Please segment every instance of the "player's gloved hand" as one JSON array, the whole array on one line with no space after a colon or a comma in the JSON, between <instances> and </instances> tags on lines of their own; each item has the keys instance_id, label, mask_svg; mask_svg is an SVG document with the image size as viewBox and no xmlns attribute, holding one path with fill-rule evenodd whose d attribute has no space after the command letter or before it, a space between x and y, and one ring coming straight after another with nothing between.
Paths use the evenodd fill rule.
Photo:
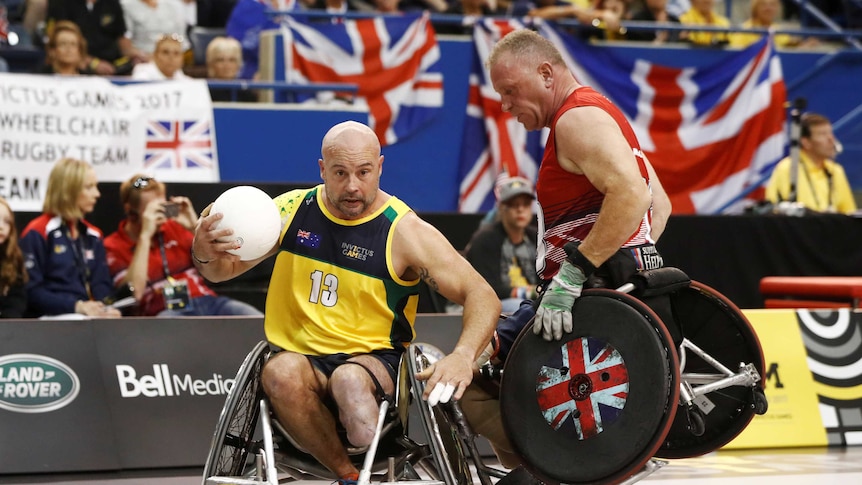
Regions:
<instances>
[{"instance_id":1,"label":"player's gloved hand","mask_svg":"<svg viewBox=\"0 0 862 485\"><path fill-rule=\"evenodd\" d=\"M533 330L536 335L541 334L546 341L560 340L564 332L571 332L573 328L571 309L575 301L581 294L582 288L587 276L581 268L566 260L545 290L535 316Z\"/></svg>"}]
</instances>

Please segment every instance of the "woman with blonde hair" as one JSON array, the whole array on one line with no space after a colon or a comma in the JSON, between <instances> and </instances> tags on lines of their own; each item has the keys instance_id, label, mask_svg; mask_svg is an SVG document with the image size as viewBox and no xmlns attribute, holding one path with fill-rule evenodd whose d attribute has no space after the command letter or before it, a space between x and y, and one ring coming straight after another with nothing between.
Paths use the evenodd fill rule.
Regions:
<instances>
[{"instance_id":1,"label":"woman with blonde hair","mask_svg":"<svg viewBox=\"0 0 862 485\"><path fill-rule=\"evenodd\" d=\"M56 22L53 27L46 48L46 64L38 72L44 74L75 75L90 74L92 73L83 67L87 56L87 43L78 25L70 21L63 20Z\"/></svg>"},{"instance_id":2,"label":"woman with blonde hair","mask_svg":"<svg viewBox=\"0 0 862 485\"><path fill-rule=\"evenodd\" d=\"M113 294L113 286L107 263L101 230L84 219L87 213L92 212L100 195L96 172L88 162L70 158L63 158L57 162L49 175L42 214L29 223L23 231L20 245L25 257L29 280L26 286L27 291L29 316L40 316L76 313L98 318L119 317L121 313L103 302Z\"/></svg>"},{"instance_id":3,"label":"woman with blonde hair","mask_svg":"<svg viewBox=\"0 0 862 485\"><path fill-rule=\"evenodd\" d=\"M222 81L232 81L237 79L242 68L242 49L239 41L231 37L219 36L212 39L207 46L206 55L207 78L211 80ZM210 87L211 96L213 101L228 101L257 102L257 97L255 93L246 89L236 89L236 99L230 88Z\"/></svg>"},{"instance_id":4,"label":"woman with blonde hair","mask_svg":"<svg viewBox=\"0 0 862 485\"><path fill-rule=\"evenodd\" d=\"M6 200L0 196L0 318L22 318L26 309L27 302L26 298L25 285L27 281L27 274L24 268L23 255L18 243L18 233L12 209Z\"/></svg>"}]
</instances>

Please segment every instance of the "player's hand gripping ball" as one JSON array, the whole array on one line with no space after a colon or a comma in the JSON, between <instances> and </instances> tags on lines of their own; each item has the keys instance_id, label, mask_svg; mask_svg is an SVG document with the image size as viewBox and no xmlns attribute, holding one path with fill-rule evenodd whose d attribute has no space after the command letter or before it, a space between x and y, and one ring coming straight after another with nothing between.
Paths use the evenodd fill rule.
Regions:
<instances>
[{"instance_id":1,"label":"player's hand gripping ball","mask_svg":"<svg viewBox=\"0 0 862 485\"><path fill-rule=\"evenodd\" d=\"M253 260L265 255L276 243L279 237L281 229L281 218L275 202L264 191L252 186L238 186L229 189L222 193L214 202L211 209L211 213L222 213L223 217L216 227L225 227L233 229L234 233L232 237L236 238L241 246L237 249L227 252L241 256L241 260Z\"/></svg>"}]
</instances>

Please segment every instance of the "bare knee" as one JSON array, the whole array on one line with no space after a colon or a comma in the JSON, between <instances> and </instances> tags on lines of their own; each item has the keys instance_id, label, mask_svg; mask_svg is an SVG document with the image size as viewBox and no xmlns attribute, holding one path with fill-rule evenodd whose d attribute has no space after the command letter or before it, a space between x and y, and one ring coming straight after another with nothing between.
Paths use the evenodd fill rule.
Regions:
<instances>
[{"instance_id":1,"label":"bare knee","mask_svg":"<svg viewBox=\"0 0 862 485\"><path fill-rule=\"evenodd\" d=\"M313 379L314 375L309 362L304 356L296 354L277 354L266 363L261 374L261 384L266 395L273 401L286 402L308 394L312 389L309 379Z\"/></svg>"}]
</instances>

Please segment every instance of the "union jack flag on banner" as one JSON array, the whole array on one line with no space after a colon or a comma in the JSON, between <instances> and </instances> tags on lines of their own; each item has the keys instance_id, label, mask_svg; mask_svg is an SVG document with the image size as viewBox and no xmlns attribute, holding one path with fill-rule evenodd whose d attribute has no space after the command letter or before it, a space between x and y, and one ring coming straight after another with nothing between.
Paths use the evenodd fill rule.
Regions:
<instances>
[{"instance_id":1,"label":"union jack flag on banner","mask_svg":"<svg viewBox=\"0 0 862 485\"><path fill-rule=\"evenodd\" d=\"M213 168L214 164L213 156L214 146L210 120L200 120L182 121L176 120L151 120L146 123L146 137L144 159L144 168L151 170L164 169Z\"/></svg>"},{"instance_id":2,"label":"union jack flag on banner","mask_svg":"<svg viewBox=\"0 0 862 485\"><path fill-rule=\"evenodd\" d=\"M757 197L772 167L786 153L785 110L786 93L780 61L769 36L739 52L729 52L716 63L691 67L669 67L638 59L627 58L610 49L587 45L549 23L542 23L538 31L557 46L580 82L591 86L615 102L631 122L643 150L647 154L672 202L674 213L718 213L738 209L746 196Z\"/></svg>"},{"instance_id":3,"label":"union jack flag on banner","mask_svg":"<svg viewBox=\"0 0 862 485\"><path fill-rule=\"evenodd\" d=\"M485 63L494 44L509 32L525 27L519 20L485 19L474 25L474 52L472 69L469 79L468 105L459 165L459 211L464 213L485 212L491 209L495 203L494 188L498 179L510 176L522 176L534 182L548 130L529 132L508 113L502 111L500 97L494 90Z\"/></svg>"},{"instance_id":4,"label":"union jack flag on banner","mask_svg":"<svg viewBox=\"0 0 862 485\"><path fill-rule=\"evenodd\" d=\"M358 98L367 104L370 115L369 125L377 133L382 145L392 144L411 135L440 112L443 104L443 76L440 64L440 51L428 13L398 16L379 16L372 18L348 19L338 22L308 22L296 16L287 16L284 29L286 78L289 82L346 83L358 85Z\"/></svg>"}]
</instances>

